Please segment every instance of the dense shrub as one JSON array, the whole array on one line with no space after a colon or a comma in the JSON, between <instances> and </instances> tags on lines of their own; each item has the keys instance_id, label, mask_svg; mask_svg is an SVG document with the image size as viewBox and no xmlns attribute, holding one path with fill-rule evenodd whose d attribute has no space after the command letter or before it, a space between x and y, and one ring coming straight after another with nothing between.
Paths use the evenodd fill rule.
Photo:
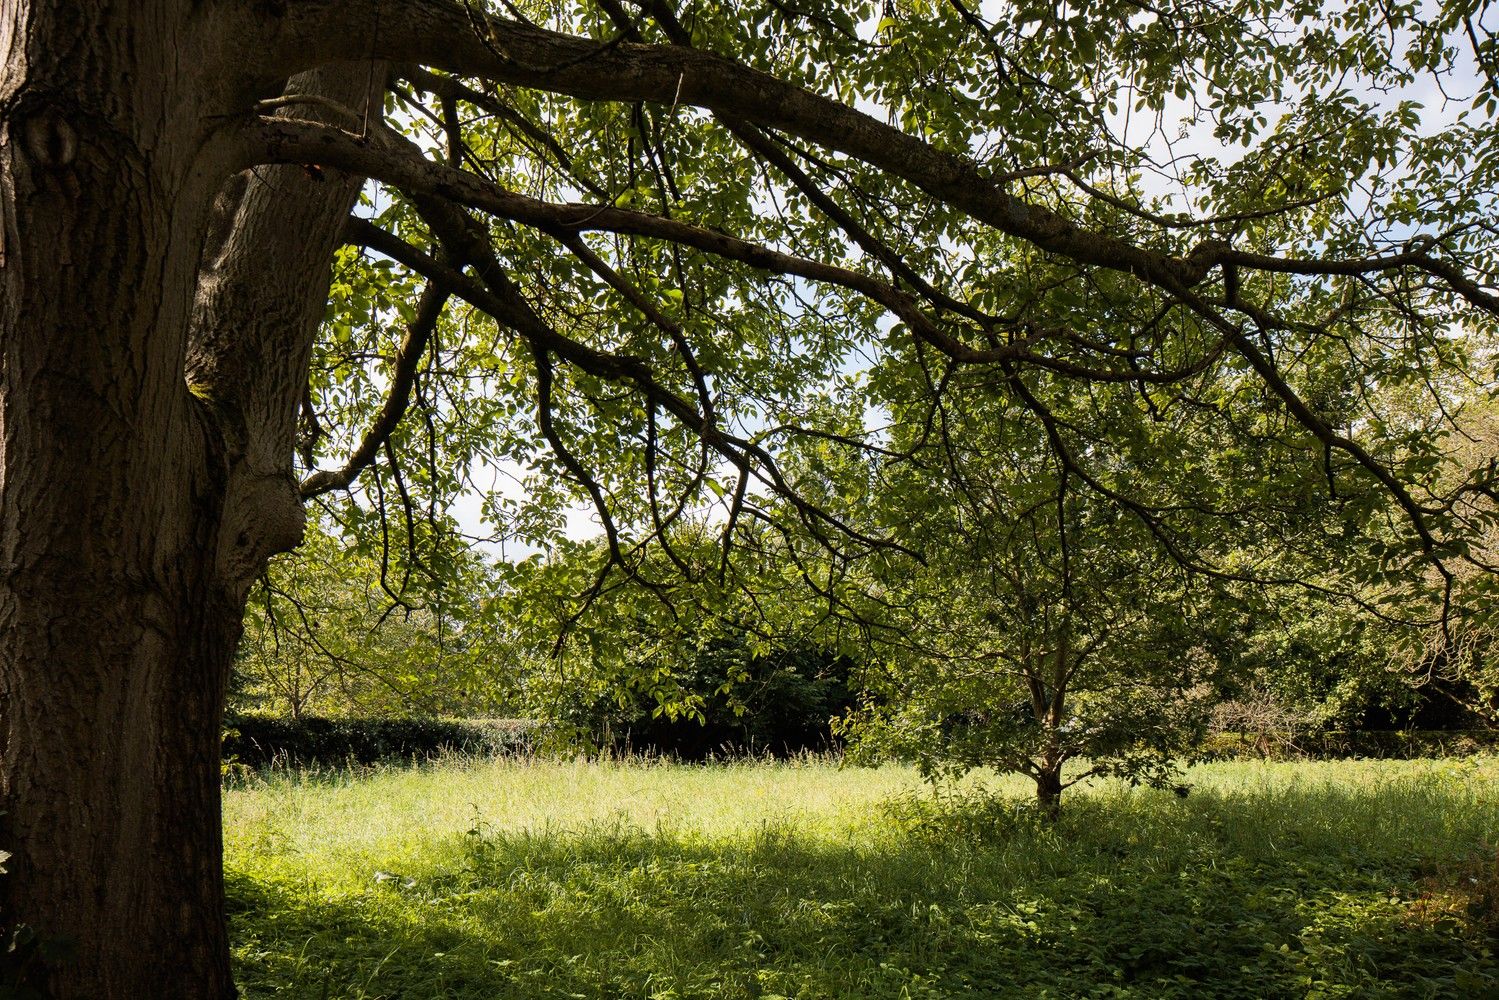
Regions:
<instances>
[{"instance_id":1,"label":"dense shrub","mask_svg":"<svg viewBox=\"0 0 1499 1000\"><path fill-rule=\"evenodd\" d=\"M753 654L742 637L730 636L707 644L689 662L676 667L673 677L680 699L690 710L665 711L650 689L604 695L586 704L573 705L558 721L591 738L596 745L615 752L657 754L685 760L701 760L713 755L788 755L836 748L830 720L845 713L852 703L849 682L853 661L812 645L787 648L764 655Z\"/></svg>"},{"instance_id":2,"label":"dense shrub","mask_svg":"<svg viewBox=\"0 0 1499 1000\"><path fill-rule=\"evenodd\" d=\"M1483 752L1499 752L1499 730L1362 730L1358 731L1304 731L1268 736L1264 733L1225 731L1211 734L1198 748L1198 757L1220 760L1254 757L1280 759L1298 758L1329 759L1355 758L1404 759L1462 756Z\"/></svg>"},{"instance_id":3,"label":"dense shrub","mask_svg":"<svg viewBox=\"0 0 1499 1000\"><path fill-rule=\"evenodd\" d=\"M369 764L382 760L431 757L446 752L493 754L522 751L530 747L536 726L525 720L479 720L363 718L331 719L314 717L290 718L246 715L228 720L222 749L225 760L256 768L283 761L304 766L319 765Z\"/></svg>"}]
</instances>

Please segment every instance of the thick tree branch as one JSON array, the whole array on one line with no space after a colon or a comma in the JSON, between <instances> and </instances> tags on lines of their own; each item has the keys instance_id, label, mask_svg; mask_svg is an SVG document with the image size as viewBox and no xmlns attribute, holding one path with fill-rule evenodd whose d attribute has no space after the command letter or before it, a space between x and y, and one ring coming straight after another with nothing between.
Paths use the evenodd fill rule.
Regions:
<instances>
[{"instance_id":1,"label":"thick tree branch","mask_svg":"<svg viewBox=\"0 0 1499 1000\"><path fill-rule=\"evenodd\" d=\"M1499 315L1499 297L1484 288L1455 265L1432 256L1423 249L1412 248L1399 253L1365 258L1322 260L1286 258L1231 250L1224 245L1211 255L1214 263L1268 272L1308 276L1365 275L1408 269L1419 271L1440 279L1472 305L1491 314ZM1418 246L1429 245L1430 240L1412 241Z\"/></svg>"},{"instance_id":2,"label":"thick tree branch","mask_svg":"<svg viewBox=\"0 0 1499 1000\"><path fill-rule=\"evenodd\" d=\"M397 350L392 369L390 386L385 400L359 444L341 468L334 470L319 470L312 473L300 484L299 493L303 499L349 486L360 473L372 463L408 409L418 367L437 322L451 293L445 288L430 283L422 292L416 311ZM365 235L379 229L361 219L353 219L345 235L351 242L362 243Z\"/></svg>"},{"instance_id":3,"label":"thick tree branch","mask_svg":"<svg viewBox=\"0 0 1499 1000\"><path fill-rule=\"evenodd\" d=\"M316 163L379 179L410 194L443 198L555 234L604 231L651 238L688 246L774 273L787 274L854 290L883 305L921 336L970 361L989 361L1017 357L1020 347L986 351L970 347L941 330L918 309L910 296L889 284L848 269L780 252L709 228L608 205L548 203L511 191L483 178L406 152L362 142L354 135L313 123L266 117L251 127L245 162Z\"/></svg>"},{"instance_id":4,"label":"thick tree branch","mask_svg":"<svg viewBox=\"0 0 1499 1000\"><path fill-rule=\"evenodd\" d=\"M968 157L939 149L848 106L720 56L683 45L662 46L628 43L620 36L603 43L484 15L453 0L381 0L407 28L378 38L373 56L591 100L690 105L817 143L886 171L999 231L1075 262L1130 273L1160 287L1192 287L1222 262L1308 274L1360 273L1402 266L1416 267L1441 279L1478 308L1499 312L1499 301L1452 266L1419 253L1404 260L1321 262L1235 254L1219 241L1205 241L1184 257L1152 250L1108 234L1083 228L1044 206L1031 204L1006 192L1004 174L991 173ZM371 58L365 33L358 29L371 14L371 1L311 0L293 6L269 40L271 62L287 73L333 60Z\"/></svg>"},{"instance_id":5,"label":"thick tree branch","mask_svg":"<svg viewBox=\"0 0 1499 1000\"><path fill-rule=\"evenodd\" d=\"M1068 331L1021 325L1019 336L1011 342L984 348L974 347L950 333L924 313L910 294L887 282L848 269L781 252L712 229L654 215L605 205L547 203L509 190L476 175L425 159L408 150L378 146L341 131L312 123L275 118L258 120L247 132L246 162L317 162L381 180L410 194L448 200L537 228L566 242L568 235L588 231L604 231L652 238L691 247L773 273L792 275L856 291L885 308L908 326L913 335L960 362L977 364L1019 360L1064 374L1097 381L1173 383L1201 371L1216 357L1217 348L1177 369L1151 373L1136 366L1123 370L1100 368L1033 352L1033 346L1054 340L1086 346L1086 342Z\"/></svg>"},{"instance_id":6,"label":"thick tree branch","mask_svg":"<svg viewBox=\"0 0 1499 1000\"><path fill-rule=\"evenodd\" d=\"M1085 230L1047 208L1026 203L1004 191L1003 182L967 157L941 150L850 107L715 54L680 46L639 45L617 39L602 43L497 18L486 18L450 0L382 0L406 28L377 39L376 58L438 67L448 71L593 100L698 106L823 145L887 171L1000 231L1075 261L1137 274L1151 282L1199 283L1216 261L1196 255L1183 258L1143 249L1111 235ZM286 72L331 60L369 59L367 37L357 29L370 12L369 4L336 0L308 0L292 7L269 42L271 63Z\"/></svg>"}]
</instances>

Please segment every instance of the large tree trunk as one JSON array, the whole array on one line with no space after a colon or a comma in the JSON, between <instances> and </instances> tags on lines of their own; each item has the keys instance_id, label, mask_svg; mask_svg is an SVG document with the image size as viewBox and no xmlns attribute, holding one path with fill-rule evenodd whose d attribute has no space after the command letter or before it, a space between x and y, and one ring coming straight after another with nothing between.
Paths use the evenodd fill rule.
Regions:
<instances>
[{"instance_id":1,"label":"large tree trunk","mask_svg":"<svg viewBox=\"0 0 1499 1000\"><path fill-rule=\"evenodd\" d=\"M8 655L0 679L0 701L6 712L3 782L6 787L5 845L16 853L0 894L6 925L26 927L26 943L9 957L9 976L54 997L232 997L223 910L218 745L225 680L239 626L239 607L212 594L190 565L183 565L170 594L143 580L136 586L105 572L79 578L43 569L8 580L2 610ZM143 522L125 546L148 549ZM25 669L45 662L46 671Z\"/></svg>"},{"instance_id":2,"label":"large tree trunk","mask_svg":"<svg viewBox=\"0 0 1499 1000\"><path fill-rule=\"evenodd\" d=\"M232 998L222 893L219 744L224 697L248 585L269 555L296 543L302 525L290 465L293 417L327 284L329 256L357 185L353 180L297 185L296 170L266 179L284 199L278 205L263 184L238 184L221 197L212 258L204 267L203 243L216 193L233 162L231 152L216 152L210 131L228 109L248 110L250 95L232 93L210 44L210 9L194 1L79 4L68 0L0 0L0 447L0 850L13 852L0 884L0 992L23 985L60 1000ZM369 68L347 73L363 93Z\"/></svg>"},{"instance_id":3,"label":"large tree trunk","mask_svg":"<svg viewBox=\"0 0 1499 1000\"><path fill-rule=\"evenodd\" d=\"M224 484L211 474L212 440L182 382L180 360L196 279L192 253L204 213L194 213L183 163L172 161L167 136L142 132L141 121L165 122L161 96L103 87L134 38L105 8L8 3L4 9L3 135L0 139L0 212L5 224L0 303L0 790L4 797L0 847L14 853L0 882L0 920L24 942L7 956L7 977L59 997L227 996L232 993L222 919L217 781L217 728L237 624L235 608L211 582L212 545ZM165 955L179 961L189 975L179 984L150 975ZM57 47L44 61L42 41Z\"/></svg>"}]
</instances>

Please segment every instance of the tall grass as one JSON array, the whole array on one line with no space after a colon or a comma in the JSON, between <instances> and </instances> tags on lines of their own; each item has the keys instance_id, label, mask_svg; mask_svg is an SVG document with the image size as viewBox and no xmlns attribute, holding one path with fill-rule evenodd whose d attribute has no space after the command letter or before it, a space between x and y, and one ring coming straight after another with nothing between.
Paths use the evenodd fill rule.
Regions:
<instances>
[{"instance_id":1,"label":"tall grass","mask_svg":"<svg viewBox=\"0 0 1499 1000\"><path fill-rule=\"evenodd\" d=\"M1069 794L1060 823L1050 827L1024 806L1025 784L988 775L933 794L906 768L843 769L824 761L686 767L655 763L507 760L355 774L277 775L229 791L226 848L239 975L248 997L654 997L1278 997L1499 995L1494 838L1499 835L1499 765L1493 761L1216 764L1193 769L1189 798L1104 782Z\"/></svg>"}]
</instances>

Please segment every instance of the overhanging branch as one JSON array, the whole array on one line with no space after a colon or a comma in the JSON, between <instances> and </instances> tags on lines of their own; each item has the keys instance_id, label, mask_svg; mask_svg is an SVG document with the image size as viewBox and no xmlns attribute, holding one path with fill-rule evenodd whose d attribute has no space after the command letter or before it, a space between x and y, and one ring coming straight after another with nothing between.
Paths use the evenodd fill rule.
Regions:
<instances>
[{"instance_id":1,"label":"overhanging branch","mask_svg":"<svg viewBox=\"0 0 1499 1000\"><path fill-rule=\"evenodd\" d=\"M775 274L784 274L855 291L878 304L907 325L913 335L958 361L974 365L1013 361L1037 365L1065 375L1097 381L1170 383L1198 374L1217 357L1217 348L1178 368L1153 373L1135 365L1125 369L1102 368L1034 352L1036 346L1055 341L1084 346L1085 340L1064 329L1041 329L1023 323L1009 343L977 348L950 333L920 309L912 295L890 283L853 270L774 250L753 242L698 225L608 205L549 203L506 189L482 177L427 160L392 137L374 144L340 130L306 122L271 117L256 121L246 132L245 162L321 163L380 180L409 194L444 200L528 225L564 241L582 232L601 231L651 238L693 248ZM944 307L947 297L938 295L935 304Z\"/></svg>"},{"instance_id":2,"label":"overhanging branch","mask_svg":"<svg viewBox=\"0 0 1499 1000\"><path fill-rule=\"evenodd\" d=\"M380 59L440 68L452 72L589 100L695 106L763 128L774 129L835 150L907 182L992 228L1075 262L1130 273L1162 288L1195 286L1220 264L1234 262L1251 267L1323 275L1411 266L1439 278L1477 307L1499 312L1499 300L1445 262L1418 253L1405 260L1323 262L1237 254L1221 242L1206 239L1185 257L1152 250L1104 232L1086 229L1043 206L1030 203L1006 191L1006 174L991 172L968 157L936 147L842 103L718 55L681 44L665 46L625 42L623 33L603 43L479 13L470 5L449 0L382 0L388 17L400 18L404 31L382 33L372 54L361 26L371 13L367 4L340 0L307 0L292 7L269 43L272 61L287 73L330 61Z\"/></svg>"},{"instance_id":3,"label":"overhanging branch","mask_svg":"<svg viewBox=\"0 0 1499 1000\"><path fill-rule=\"evenodd\" d=\"M343 466L336 470L317 470L300 483L299 492L304 500L333 490L346 488L374 459L398 425L408 408L418 365L451 292L441 285L429 283L422 293L414 316L395 355L390 387L385 401L360 442ZM360 237L377 228L362 220L352 220L346 236L352 242L363 242Z\"/></svg>"}]
</instances>

